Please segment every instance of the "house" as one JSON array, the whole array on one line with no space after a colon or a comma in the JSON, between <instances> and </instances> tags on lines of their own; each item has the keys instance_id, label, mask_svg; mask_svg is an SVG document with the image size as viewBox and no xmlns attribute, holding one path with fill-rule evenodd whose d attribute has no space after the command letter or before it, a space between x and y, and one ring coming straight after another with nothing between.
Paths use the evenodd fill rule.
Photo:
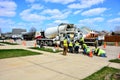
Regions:
<instances>
[{"instance_id":1,"label":"house","mask_svg":"<svg viewBox=\"0 0 120 80\"><path fill-rule=\"evenodd\" d=\"M12 30L12 38L20 38L21 40L22 37L22 33L27 31L25 30L27 29L15 28L13 29Z\"/></svg>"}]
</instances>

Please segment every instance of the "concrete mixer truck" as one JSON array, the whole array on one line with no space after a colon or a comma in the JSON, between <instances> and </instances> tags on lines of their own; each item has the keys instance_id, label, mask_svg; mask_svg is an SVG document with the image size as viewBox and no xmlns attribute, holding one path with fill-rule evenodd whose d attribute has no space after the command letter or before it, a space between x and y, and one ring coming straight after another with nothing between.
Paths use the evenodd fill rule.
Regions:
<instances>
[{"instance_id":1,"label":"concrete mixer truck","mask_svg":"<svg viewBox=\"0 0 120 80\"><path fill-rule=\"evenodd\" d=\"M78 38L74 38L75 34L80 34L77 32L79 32L75 25L73 24L62 23L56 27L52 27L48 28L44 31L39 32L41 33L36 33L40 35L35 37L37 38L36 39L37 45L41 45L41 44L49 46L51 46L57 43L61 48L63 46L62 42L66 36L69 42L69 40L74 40L79 38L77 37Z\"/></svg>"}]
</instances>

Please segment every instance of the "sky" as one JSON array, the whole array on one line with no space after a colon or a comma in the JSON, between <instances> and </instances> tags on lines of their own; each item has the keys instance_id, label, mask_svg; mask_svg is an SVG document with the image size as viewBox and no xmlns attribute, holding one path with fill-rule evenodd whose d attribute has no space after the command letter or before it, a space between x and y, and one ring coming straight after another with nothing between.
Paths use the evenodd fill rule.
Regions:
<instances>
[{"instance_id":1,"label":"sky","mask_svg":"<svg viewBox=\"0 0 120 80\"><path fill-rule=\"evenodd\" d=\"M61 23L69 23L74 24L79 28L85 26L91 29L99 31L105 30L110 31L114 31L116 27L120 27L120 0L0 0L0 28L3 33L7 32L11 32L13 28L19 28L26 29L28 32L33 27L37 29L37 31L45 30L50 27L54 27L59 25Z\"/></svg>"}]
</instances>

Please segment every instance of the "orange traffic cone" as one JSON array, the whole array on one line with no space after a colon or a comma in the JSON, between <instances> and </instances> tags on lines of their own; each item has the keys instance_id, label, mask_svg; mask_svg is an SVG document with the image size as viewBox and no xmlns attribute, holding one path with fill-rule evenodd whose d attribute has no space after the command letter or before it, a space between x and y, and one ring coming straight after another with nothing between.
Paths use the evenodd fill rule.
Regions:
<instances>
[{"instance_id":1,"label":"orange traffic cone","mask_svg":"<svg viewBox=\"0 0 120 80\"><path fill-rule=\"evenodd\" d=\"M115 42L115 46L118 46L118 42Z\"/></svg>"},{"instance_id":2,"label":"orange traffic cone","mask_svg":"<svg viewBox=\"0 0 120 80\"><path fill-rule=\"evenodd\" d=\"M59 51L59 45L57 43L57 48Z\"/></svg>"},{"instance_id":3,"label":"orange traffic cone","mask_svg":"<svg viewBox=\"0 0 120 80\"><path fill-rule=\"evenodd\" d=\"M90 51L89 56L89 57L93 57L92 51Z\"/></svg>"},{"instance_id":4,"label":"orange traffic cone","mask_svg":"<svg viewBox=\"0 0 120 80\"><path fill-rule=\"evenodd\" d=\"M120 54L119 52L118 59L120 59Z\"/></svg>"},{"instance_id":5,"label":"orange traffic cone","mask_svg":"<svg viewBox=\"0 0 120 80\"><path fill-rule=\"evenodd\" d=\"M26 42L24 41L21 43L25 46L26 46Z\"/></svg>"},{"instance_id":6,"label":"orange traffic cone","mask_svg":"<svg viewBox=\"0 0 120 80\"><path fill-rule=\"evenodd\" d=\"M34 47L36 47L36 41L34 44Z\"/></svg>"},{"instance_id":7,"label":"orange traffic cone","mask_svg":"<svg viewBox=\"0 0 120 80\"><path fill-rule=\"evenodd\" d=\"M106 42L104 42L104 48L106 48Z\"/></svg>"}]
</instances>

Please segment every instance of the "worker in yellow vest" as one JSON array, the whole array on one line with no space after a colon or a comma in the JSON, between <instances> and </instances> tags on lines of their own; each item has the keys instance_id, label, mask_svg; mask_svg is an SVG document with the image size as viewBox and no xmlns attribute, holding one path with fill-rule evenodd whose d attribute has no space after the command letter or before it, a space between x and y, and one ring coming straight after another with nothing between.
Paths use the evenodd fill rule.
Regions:
<instances>
[{"instance_id":1,"label":"worker in yellow vest","mask_svg":"<svg viewBox=\"0 0 120 80\"><path fill-rule=\"evenodd\" d=\"M95 54L98 56L103 57L107 57L106 54L106 53L103 49L97 48L95 50Z\"/></svg>"},{"instance_id":2,"label":"worker in yellow vest","mask_svg":"<svg viewBox=\"0 0 120 80\"><path fill-rule=\"evenodd\" d=\"M69 52L72 53L73 53L73 44L71 40L69 43Z\"/></svg>"},{"instance_id":3,"label":"worker in yellow vest","mask_svg":"<svg viewBox=\"0 0 120 80\"><path fill-rule=\"evenodd\" d=\"M66 37L63 41L63 55L67 55L68 47L68 41Z\"/></svg>"},{"instance_id":4,"label":"worker in yellow vest","mask_svg":"<svg viewBox=\"0 0 120 80\"><path fill-rule=\"evenodd\" d=\"M77 40L75 43L74 49L75 53L79 53L79 42Z\"/></svg>"},{"instance_id":5,"label":"worker in yellow vest","mask_svg":"<svg viewBox=\"0 0 120 80\"><path fill-rule=\"evenodd\" d=\"M81 49L83 49L84 39L84 37L81 37L80 40Z\"/></svg>"}]
</instances>

